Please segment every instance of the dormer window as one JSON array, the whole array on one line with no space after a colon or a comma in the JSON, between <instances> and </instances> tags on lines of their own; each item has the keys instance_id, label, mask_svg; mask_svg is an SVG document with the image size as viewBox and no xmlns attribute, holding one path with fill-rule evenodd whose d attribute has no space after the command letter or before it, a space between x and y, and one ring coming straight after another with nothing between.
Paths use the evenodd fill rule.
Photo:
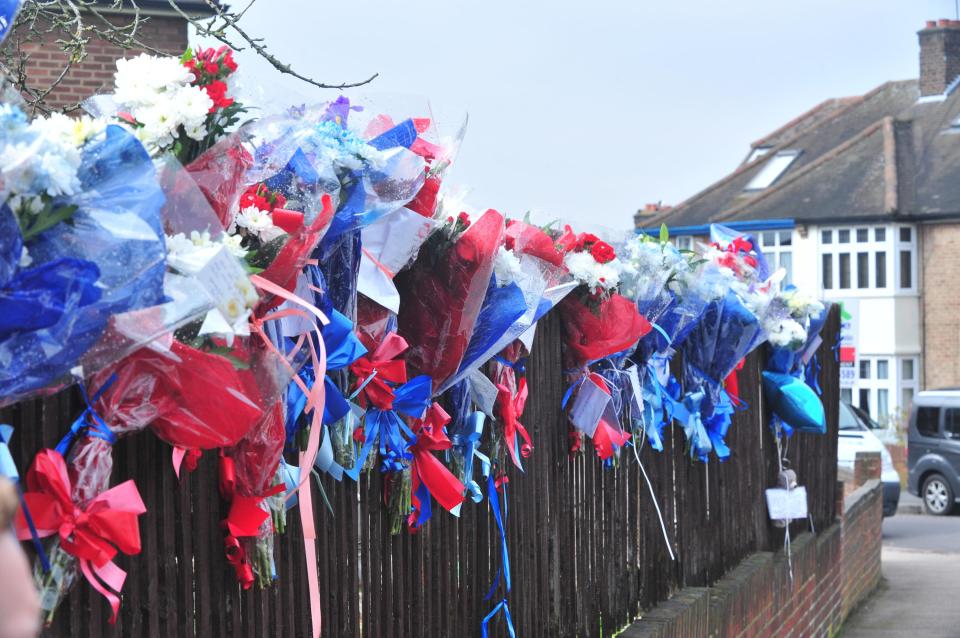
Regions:
<instances>
[{"instance_id":1,"label":"dormer window","mask_svg":"<svg viewBox=\"0 0 960 638\"><path fill-rule=\"evenodd\" d=\"M787 169L796 159L800 155L800 151L796 150L784 150L778 152L763 165L750 182L746 186L745 190L749 191L765 189L774 183Z\"/></svg>"},{"instance_id":2,"label":"dormer window","mask_svg":"<svg viewBox=\"0 0 960 638\"><path fill-rule=\"evenodd\" d=\"M750 163L763 156L767 154L771 150L771 146L759 146L754 148L753 148L746 161L746 163Z\"/></svg>"}]
</instances>

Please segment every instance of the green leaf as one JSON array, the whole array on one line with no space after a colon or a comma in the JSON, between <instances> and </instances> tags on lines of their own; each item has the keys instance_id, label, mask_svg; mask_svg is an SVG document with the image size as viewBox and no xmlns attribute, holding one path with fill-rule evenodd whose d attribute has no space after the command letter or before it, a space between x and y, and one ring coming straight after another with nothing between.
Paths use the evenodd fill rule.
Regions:
<instances>
[{"instance_id":1,"label":"green leaf","mask_svg":"<svg viewBox=\"0 0 960 638\"><path fill-rule=\"evenodd\" d=\"M25 227L21 228L22 239L25 243L46 230L70 218L76 211L78 207L74 205L58 206L54 208L52 204L48 203L40 213L34 216L32 221Z\"/></svg>"},{"instance_id":2,"label":"green leaf","mask_svg":"<svg viewBox=\"0 0 960 638\"><path fill-rule=\"evenodd\" d=\"M249 253L246 258L248 265L257 268L266 269L274 261L288 239L287 235L283 235L263 245L254 252Z\"/></svg>"},{"instance_id":3,"label":"green leaf","mask_svg":"<svg viewBox=\"0 0 960 638\"><path fill-rule=\"evenodd\" d=\"M193 59L193 53L192 48L188 47L180 57L180 63L185 64Z\"/></svg>"},{"instance_id":4,"label":"green leaf","mask_svg":"<svg viewBox=\"0 0 960 638\"><path fill-rule=\"evenodd\" d=\"M660 227L659 236L659 241L666 244L669 239L669 232L667 227L665 223L662 223Z\"/></svg>"}]
</instances>

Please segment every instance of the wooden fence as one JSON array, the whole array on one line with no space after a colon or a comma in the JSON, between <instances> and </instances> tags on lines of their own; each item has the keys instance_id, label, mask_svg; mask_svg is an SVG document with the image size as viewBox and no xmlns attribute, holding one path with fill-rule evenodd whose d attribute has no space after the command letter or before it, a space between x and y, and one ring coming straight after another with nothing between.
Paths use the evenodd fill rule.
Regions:
<instances>
[{"instance_id":1,"label":"wooden fence","mask_svg":"<svg viewBox=\"0 0 960 638\"><path fill-rule=\"evenodd\" d=\"M528 369L531 394L523 420L536 445L523 474L509 467L507 533L514 586L507 600L519 636L608 636L680 587L709 585L752 551L783 548L783 533L768 522L762 490L776 483L776 453L760 391L763 352L751 355L740 375L740 391L750 410L737 413L727 441L733 453L728 462L690 462L680 428L666 429L662 454L647 447L639 454L656 493L678 560L670 560L648 488L631 452L624 453L615 469L604 469L588 444L580 457L568 457L567 428L559 408L563 391L559 323L554 315L541 323ZM310 624L306 577L298 516L289 516L288 531L275 547L279 579L270 589L241 592L225 558L219 522L225 513L217 492L216 454L205 454L197 471L178 482L171 468L169 446L146 433L116 443L114 483L134 477L149 511L141 519L143 554L117 560L129 573L118 624L108 626L108 605L84 581L74 586L46 633L52 636L135 636L158 637L309 636ZM323 478L335 515L316 502L324 636L479 636L481 620L503 596L502 588L488 601L483 601L500 565L499 537L487 503L465 503L459 520L436 507L433 518L421 533L391 536L379 472L371 472L356 483ZM788 457L808 491L813 525L818 531L827 528L835 518L838 367L832 350L839 332L839 316L834 308L827 323L819 356L829 435L796 434L789 443ZM23 404L2 411L3 420L16 426L12 447L23 472L37 449L54 445L82 407L72 392ZM500 618L491 623L492 635L506 635Z\"/></svg>"}]
</instances>

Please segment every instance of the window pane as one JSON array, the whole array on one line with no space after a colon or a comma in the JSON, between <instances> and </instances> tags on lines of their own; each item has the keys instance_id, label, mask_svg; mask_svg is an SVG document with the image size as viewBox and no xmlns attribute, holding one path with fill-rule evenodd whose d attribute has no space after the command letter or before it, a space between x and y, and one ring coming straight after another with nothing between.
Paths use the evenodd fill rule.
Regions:
<instances>
[{"instance_id":1,"label":"window pane","mask_svg":"<svg viewBox=\"0 0 960 638\"><path fill-rule=\"evenodd\" d=\"M889 361L886 359L877 359L877 379L888 379L889 373Z\"/></svg>"},{"instance_id":2,"label":"window pane","mask_svg":"<svg viewBox=\"0 0 960 638\"><path fill-rule=\"evenodd\" d=\"M824 289L829 289L833 288L833 255L829 254L822 254L822 285Z\"/></svg>"},{"instance_id":3,"label":"window pane","mask_svg":"<svg viewBox=\"0 0 960 638\"><path fill-rule=\"evenodd\" d=\"M771 231L766 231L761 234L761 242L763 246L768 247L775 246L776 242L776 233Z\"/></svg>"},{"instance_id":4,"label":"window pane","mask_svg":"<svg viewBox=\"0 0 960 638\"><path fill-rule=\"evenodd\" d=\"M788 230L784 231L780 231L778 235L779 241L780 246L788 246L792 245L792 231Z\"/></svg>"},{"instance_id":5,"label":"window pane","mask_svg":"<svg viewBox=\"0 0 960 638\"><path fill-rule=\"evenodd\" d=\"M910 242L912 237L911 228L907 227L902 227L899 229L900 241L903 242Z\"/></svg>"},{"instance_id":6,"label":"window pane","mask_svg":"<svg viewBox=\"0 0 960 638\"><path fill-rule=\"evenodd\" d=\"M946 408L944 411L944 434L946 438L956 439L960 439L960 409L954 408Z\"/></svg>"},{"instance_id":7,"label":"window pane","mask_svg":"<svg viewBox=\"0 0 960 638\"><path fill-rule=\"evenodd\" d=\"M875 286L878 288L885 288L887 284L886 281L886 256L884 251L875 252Z\"/></svg>"},{"instance_id":8,"label":"window pane","mask_svg":"<svg viewBox=\"0 0 960 638\"><path fill-rule=\"evenodd\" d=\"M874 231L875 241L878 242L885 242L885 228L876 228Z\"/></svg>"},{"instance_id":9,"label":"window pane","mask_svg":"<svg viewBox=\"0 0 960 638\"><path fill-rule=\"evenodd\" d=\"M869 242L869 229L865 228L861 228L856 230L856 242Z\"/></svg>"},{"instance_id":10,"label":"window pane","mask_svg":"<svg viewBox=\"0 0 960 638\"><path fill-rule=\"evenodd\" d=\"M833 239L833 234L832 230L822 230L821 233L821 240L823 244L831 244Z\"/></svg>"},{"instance_id":11,"label":"window pane","mask_svg":"<svg viewBox=\"0 0 960 638\"><path fill-rule=\"evenodd\" d=\"M903 380L914 380L914 359L906 359L902 361L902 376L901 374Z\"/></svg>"},{"instance_id":12,"label":"window pane","mask_svg":"<svg viewBox=\"0 0 960 638\"><path fill-rule=\"evenodd\" d=\"M900 288L912 288L911 256L911 251L900 251Z\"/></svg>"},{"instance_id":13,"label":"window pane","mask_svg":"<svg viewBox=\"0 0 960 638\"><path fill-rule=\"evenodd\" d=\"M878 389L877 394L877 417L883 424L883 420L889 418L889 393L887 389Z\"/></svg>"},{"instance_id":14,"label":"window pane","mask_svg":"<svg viewBox=\"0 0 960 638\"><path fill-rule=\"evenodd\" d=\"M857 253L857 288L869 288L869 254L865 252L861 253Z\"/></svg>"},{"instance_id":15,"label":"window pane","mask_svg":"<svg viewBox=\"0 0 960 638\"><path fill-rule=\"evenodd\" d=\"M916 420L917 431L920 435L930 437L939 437L939 408L935 407L919 407L917 411Z\"/></svg>"},{"instance_id":16,"label":"window pane","mask_svg":"<svg viewBox=\"0 0 960 638\"><path fill-rule=\"evenodd\" d=\"M913 397L913 389L903 389L902 392L901 403L900 410L906 411L910 409L912 405Z\"/></svg>"},{"instance_id":17,"label":"window pane","mask_svg":"<svg viewBox=\"0 0 960 638\"><path fill-rule=\"evenodd\" d=\"M846 289L851 287L851 261L849 253L838 254L839 264L839 288Z\"/></svg>"},{"instance_id":18,"label":"window pane","mask_svg":"<svg viewBox=\"0 0 960 638\"><path fill-rule=\"evenodd\" d=\"M860 379L869 379L871 375L871 361L867 359L860 360Z\"/></svg>"},{"instance_id":19,"label":"window pane","mask_svg":"<svg viewBox=\"0 0 960 638\"><path fill-rule=\"evenodd\" d=\"M850 230L838 230L838 243L849 243L850 239Z\"/></svg>"},{"instance_id":20,"label":"window pane","mask_svg":"<svg viewBox=\"0 0 960 638\"><path fill-rule=\"evenodd\" d=\"M861 388L859 391L859 402L858 407L869 415L871 414L870 403L870 388Z\"/></svg>"},{"instance_id":21,"label":"window pane","mask_svg":"<svg viewBox=\"0 0 960 638\"><path fill-rule=\"evenodd\" d=\"M792 253L788 251L780 252L780 266L786 271L786 275L783 281L783 285L790 285L793 283L792 278Z\"/></svg>"},{"instance_id":22,"label":"window pane","mask_svg":"<svg viewBox=\"0 0 960 638\"><path fill-rule=\"evenodd\" d=\"M852 388L842 388L841 391L841 400L847 403L852 403Z\"/></svg>"}]
</instances>

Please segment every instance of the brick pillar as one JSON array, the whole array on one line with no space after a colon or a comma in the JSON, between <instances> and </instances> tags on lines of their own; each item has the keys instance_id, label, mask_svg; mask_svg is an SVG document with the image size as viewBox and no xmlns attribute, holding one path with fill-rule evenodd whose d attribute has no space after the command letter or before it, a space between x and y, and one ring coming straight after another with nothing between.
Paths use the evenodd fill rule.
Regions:
<instances>
[{"instance_id":1,"label":"brick pillar","mask_svg":"<svg viewBox=\"0 0 960 638\"><path fill-rule=\"evenodd\" d=\"M845 481L837 480L835 488L835 500L836 502L835 507L836 515L839 519L843 516L844 510L846 491L846 485Z\"/></svg>"},{"instance_id":2,"label":"brick pillar","mask_svg":"<svg viewBox=\"0 0 960 638\"><path fill-rule=\"evenodd\" d=\"M872 479L880 480L882 471L881 468L881 457L879 452L858 452L856 455L854 475L854 487L860 487Z\"/></svg>"}]
</instances>

